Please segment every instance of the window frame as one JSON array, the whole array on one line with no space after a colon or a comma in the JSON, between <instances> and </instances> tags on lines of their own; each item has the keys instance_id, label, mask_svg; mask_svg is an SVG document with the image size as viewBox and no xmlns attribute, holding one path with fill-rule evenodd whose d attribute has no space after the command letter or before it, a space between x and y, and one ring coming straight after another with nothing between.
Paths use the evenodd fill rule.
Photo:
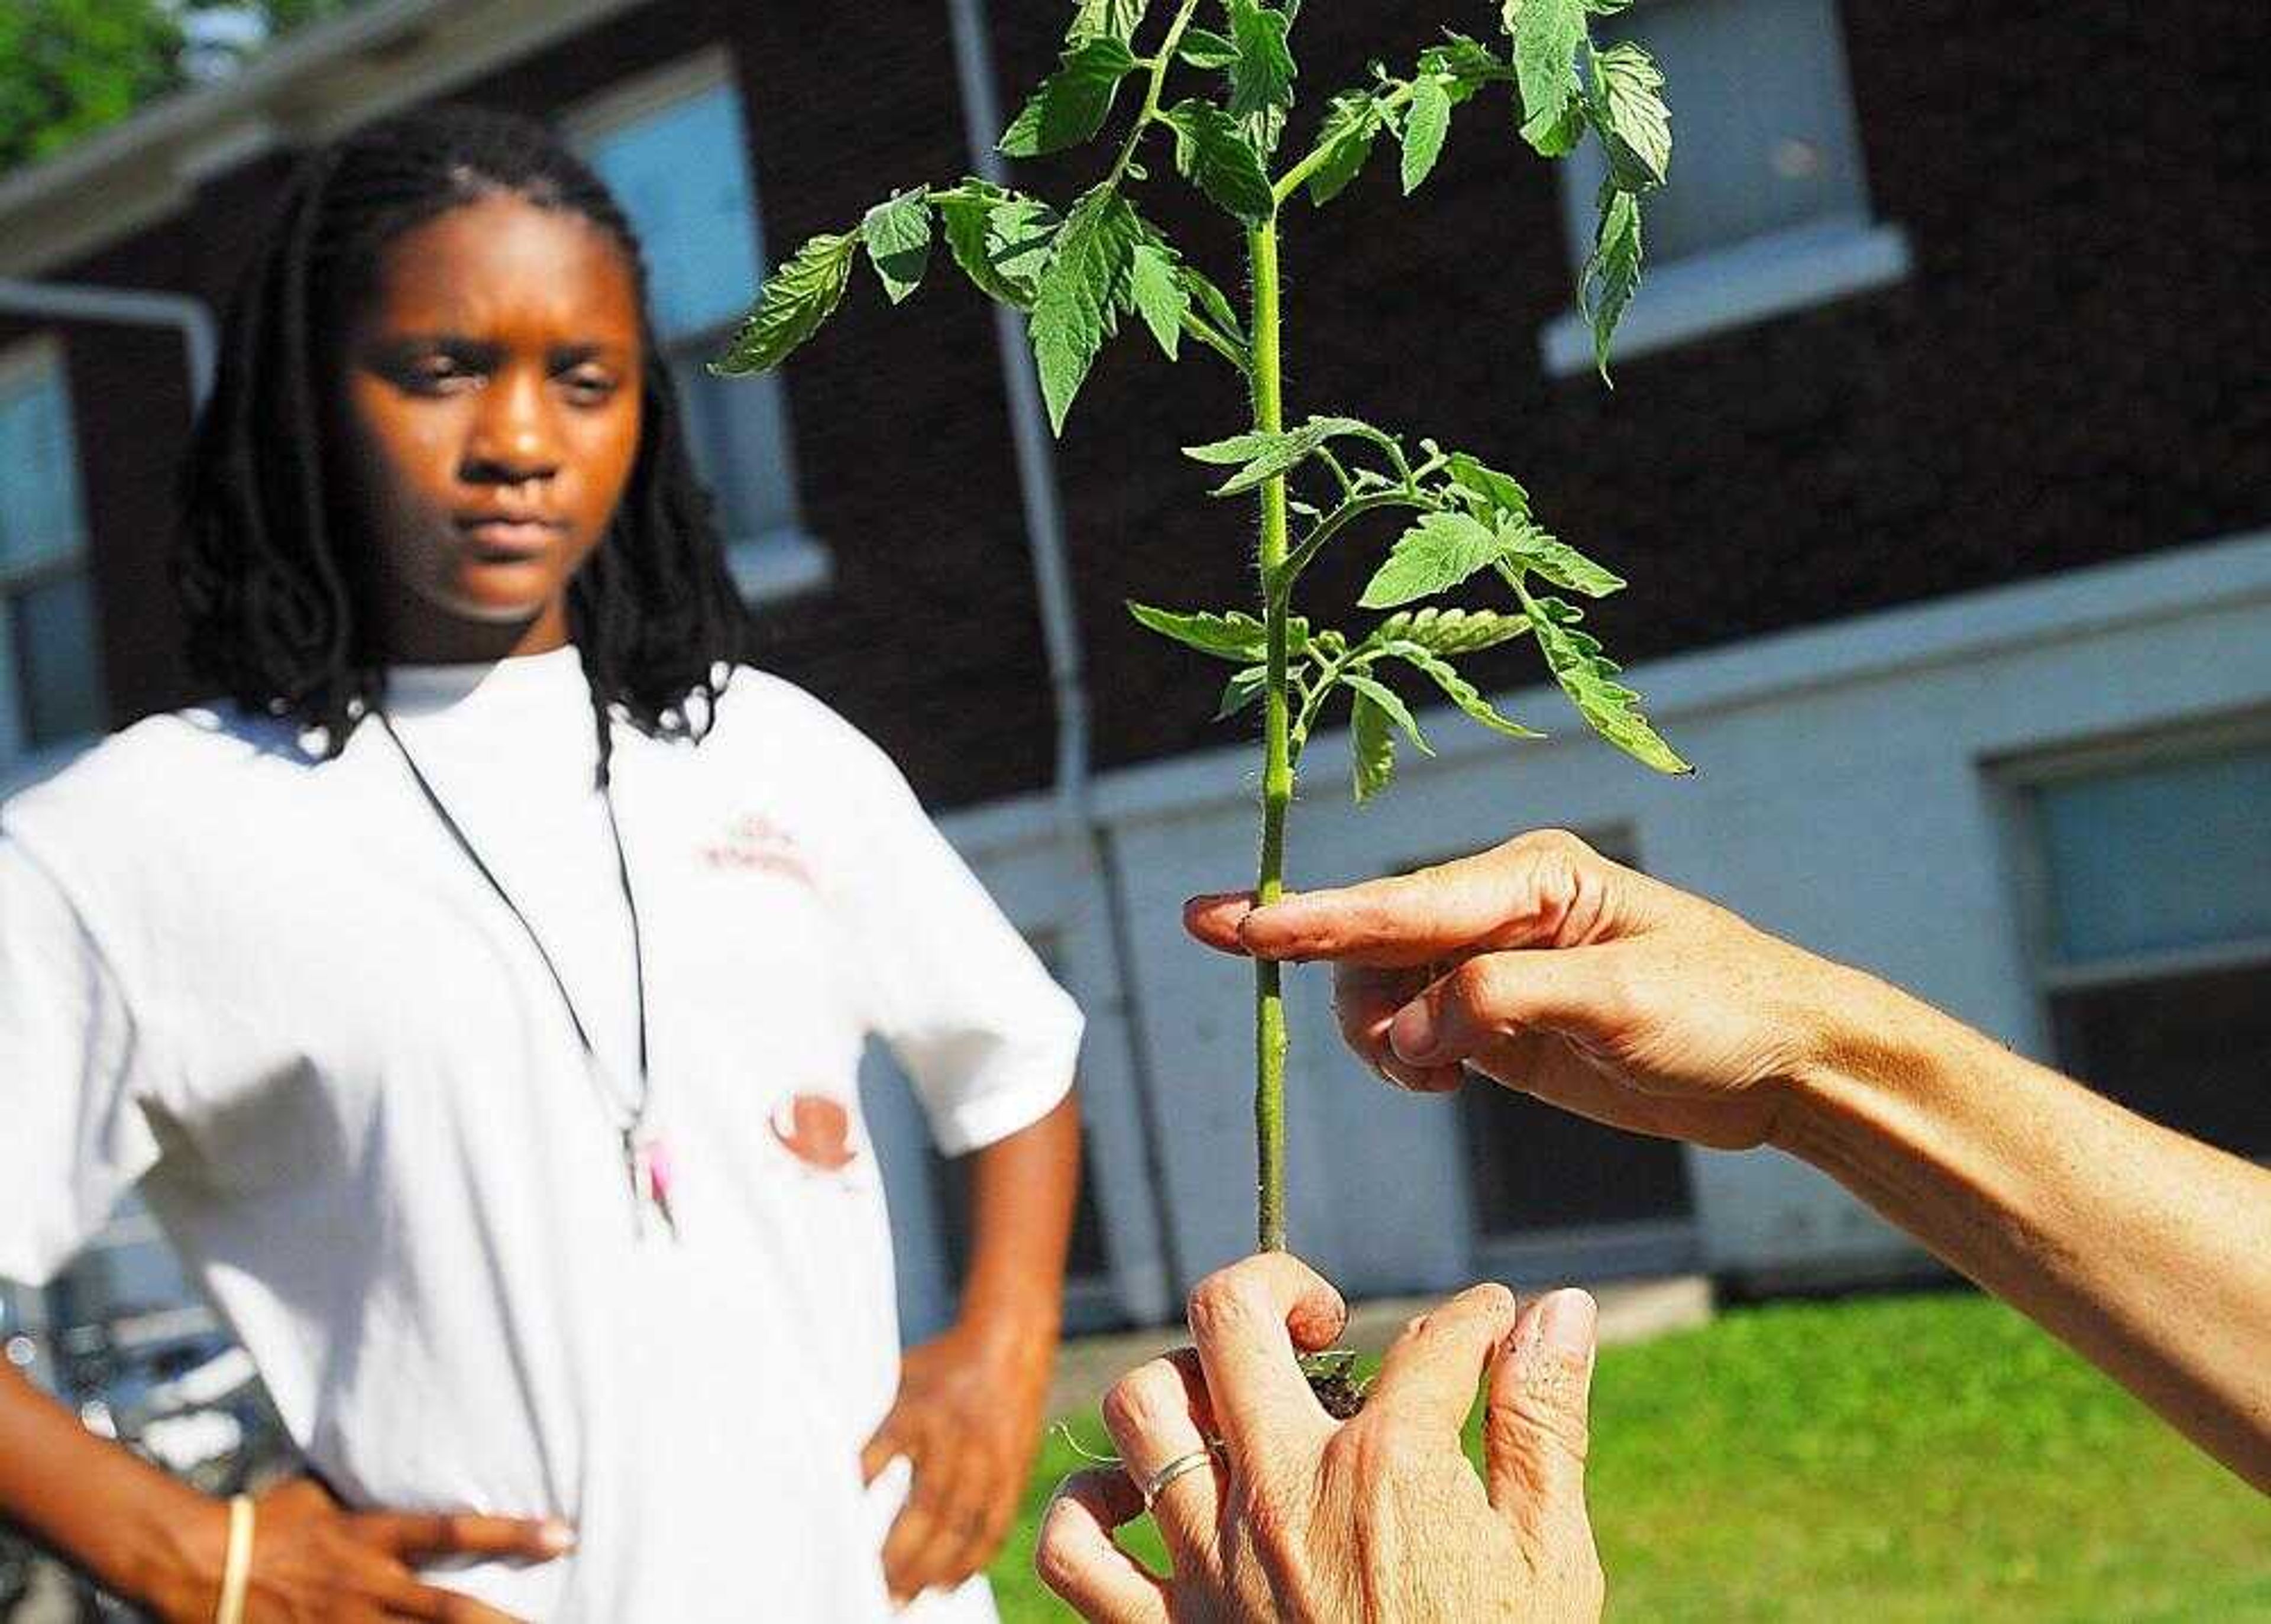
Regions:
<instances>
[{"instance_id":1,"label":"window frame","mask_svg":"<svg viewBox=\"0 0 2271 1624\"><path fill-rule=\"evenodd\" d=\"M715 45L626 78L555 114L558 127L571 147L587 155L593 144L617 131L719 89L731 92L742 124L745 163L748 163L754 257L761 278L771 271L754 163L748 156L747 104L733 56L723 45ZM834 581L833 552L805 525L793 421L782 375L777 370L757 377L734 380L733 388L772 391L772 411L778 426L778 461L787 483L787 521L749 534L728 533L725 539L728 570L744 597L755 605L776 603L823 590ZM660 340L666 350L720 341L735 324L730 319L689 334Z\"/></svg>"},{"instance_id":2,"label":"window frame","mask_svg":"<svg viewBox=\"0 0 2271 1624\"><path fill-rule=\"evenodd\" d=\"M2045 1054L2051 1048L2052 1001L2061 995L2271 965L2271 935L2191 948L2167 948L2078 964L2063 962L2055 947L2055 894L2031 797L2044 786L2103 778L2137 770L2271 748L2271 708L2175 723L2142 736L2059 746L1989 764L1992 791L1999 803L2017 922Z\"/></svg>"},{"instance_id":3,"label":"window frame","mask_svg":"<svg viewBox=\"0 0 2271 1624\"><path fill-rule=\"evenodd\" d=\"M101 736L101 730L35 743L29 740L28 697L20 683L12 612L16 599L47 585L83 577L93 592L93 558L82 465L66 350L58 334L41 332L0 349L0 391L8 391L26 376L56 390L62 402L65 438L64 458L76 536L68 548L19 563L0 561L0 796L9 793L87 748ZM108 706L108 674L100 644L100 602L95 605L98 644L95 654L103 704Z\"/></svg>"},{"instance_id":4,"label":"window frame","mask_svg":"<svg viewBox=\"0 0 2271 1624\"><path fill-rule=\"evenodd\" d=\"M1641 293L1619 323L1611 350L1612 361L1623 361L1901 282L1911 274L1914 258L1904 230L1877 220L1870 189L1865 148L1852 93L1841 0L1819 0L1830 12L1831 68L1850 130L1858 191L1857 208L1644 265ZM1605 169L1595 142L1590 141L1557 166L1563 228L1576 275L1590 254L1596 191ZM1552 317L1538 332L1540 359L1548 375L1560 378L1590 372L1595 365L1591 331L1581 310L1572 308ZM1635 0L1636 11L1680 4L1685 0ZM1680 86L1677 79L1668 87L1677 131Z\"/></svg>"},{"instance_id":5,"label":"window frame","mask_svg":"<svg viewBox=\"0 0 2271 1624\"><path fill-rule=\"evenodd\" d=\"M1502 1229L1489 1226L1477 1185L1476 1161L1486 1152L1476 1143L1476 1125L1463 1090L1453 1105L1457 1141L1472 1270L1477 1278L1507 1279L1562 1278L1612 1278L1685 1274L1695 1270L1704 1260L1701 1202L1688 1150L1674 1142L1638 1136L1650 1153L1666 1155L1678 1166L1681 1204L1676 1211ZM1578 836L1610 860L1646 872L1638 825L1621 818L1578 825ZM1410 873L1452 860L1461 854L1436 852L1401 859L1385 873ZM1496 1086L1470 1078L1470 1090Z\"/></svg>"}]
</instances>

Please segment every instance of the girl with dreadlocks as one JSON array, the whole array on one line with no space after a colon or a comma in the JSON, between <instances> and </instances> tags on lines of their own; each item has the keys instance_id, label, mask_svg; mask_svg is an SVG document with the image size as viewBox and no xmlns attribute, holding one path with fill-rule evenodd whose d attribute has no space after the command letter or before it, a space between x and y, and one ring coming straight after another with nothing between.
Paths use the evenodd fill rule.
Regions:
<instances>
[{"instance_id":1,"label":"girl with dreadlocks","mask_svg":"<svg viewBox=\"0 0 2271 1624\"><path fill-rule=\"evenodd\" d=\"M643 309L644 269L629 226L595 177L540 125L493 115L431 110L383 123L316 155L300 175L230 316L223 371L189 457L181 580L196 663L232 703L138 724L0 816L0 1275L47 1278L135 1185L256 1361L310 1470L255 1500L206 1501L91 1434L0 1366L0 1510L164 1620L842 1618L991 1615L978 1569L1002 1537L1030 1463L1053 1338L1076 1155L1069 1082L1079 1020L875 749L814 699L760 672ZM854 1065L871 1032L897 1049L949 1152L973 1151L974 1261L956 1326L900 1360L881 1187L856 1104Z\"/></svg>"}]
</instances>

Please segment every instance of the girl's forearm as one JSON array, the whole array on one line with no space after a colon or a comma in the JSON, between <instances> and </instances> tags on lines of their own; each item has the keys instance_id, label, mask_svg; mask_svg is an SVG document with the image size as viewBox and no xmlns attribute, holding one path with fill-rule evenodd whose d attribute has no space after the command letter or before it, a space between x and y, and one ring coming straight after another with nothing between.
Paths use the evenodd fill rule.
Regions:
<instances>
[{"instance_id":1,"label":"girl's forearm","mask_svg":"<svg viewBox=\"0 0 2271 1624\"><path fill-rule=\"evenodd\" d=\"M1079 1173L1079 1120L1076 1098L1069 1093L1050 1113L1025 1128L972 1154L970 1178L973 1242L971 1265L964 1285L960 1318L965 1327L1052 1341L1061 1312L1061 1288Z\"/></svg>"},{"instance_id":2,"label":"girl's forearm","mask_svg":"<svg viewBox=\"0 0 2271 1624\"><path fill-rule=\"evenodd\" d=\"M2034 1317L2255 1486L2271 1493L2271 1172L2156 1125L1886 986L1860 978L1852 1017L1797 1089L1776 1143L1829 1173L1959 1270Z\"/></svg>"},{"instance_id":3,"label":"girl's forearm","mask_svg":"<svg viewBox=\"0 0 2271 1624\"><path fill-rule=\"evenodd\" d=\"M113 1442L99 1438L12 1368L0 1363L0 1516L86 1571L115 1593L146 1602L203 1590L208 1579L216 1596L226 1543L226 1510Z\"/></svg>"}]
</instances>

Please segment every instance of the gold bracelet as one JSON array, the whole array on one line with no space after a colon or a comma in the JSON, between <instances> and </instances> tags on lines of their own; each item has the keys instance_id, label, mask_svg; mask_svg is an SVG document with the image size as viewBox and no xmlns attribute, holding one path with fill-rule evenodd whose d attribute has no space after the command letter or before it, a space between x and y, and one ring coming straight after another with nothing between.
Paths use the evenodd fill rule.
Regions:
<instances>
[{"instance_id":1,"label":"gold bracelet","mask_svg":"<svg viewBox=\"0 0 2271 1624\"><path fill-rule=\"evenodd\" d=\"M242 1624L249 1590L255 1529L255 1506L251 1497L239 1494L229 1501L229 1531L220 1598L214 1616L216 1624Z\"/></svg>"}]
</instances>

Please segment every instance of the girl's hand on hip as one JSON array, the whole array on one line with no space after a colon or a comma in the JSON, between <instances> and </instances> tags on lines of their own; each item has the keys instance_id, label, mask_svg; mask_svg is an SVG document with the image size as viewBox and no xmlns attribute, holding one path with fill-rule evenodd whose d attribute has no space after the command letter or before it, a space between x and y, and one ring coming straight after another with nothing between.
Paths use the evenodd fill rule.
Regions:
<instances>
[{"instance_id":1,"label":"girl's hand on hip","mask_svg":"<svg viewBox=\"0 0 2271 1624\"><path fill-rule=\"evenodd\" d=\"M1052 1350L1049 1337L1016 1336L961 1325L905 1352L897 1401L862 1452L862 1473L871 1483L894 1457L905 1456L913 1469L911 1491L883 1544L885 1580L895 1600L903 1604L929 1589L952 1589L982 1569L998 1550L1012 1525L1037 1447Z\"/></svg>"},{"instance_id":2,"label":"girl's hand on hip","mask_svg":"<svg viewBox=\"0 0 2271 1624\"><path fill-rule=\"evenodd\" d=\"M450 1624L515 1624L510 1616L466 1596L421 1583L412 1566L419 1559L476 1556L536 1562L552 1561L574 1548L573 1531L555 1519L523 1519L479 1515L349 1511L313 1479L301 1477L257 1496L249 1590L243 1614L246 1624L311 1624L384 1620L440 1620ZM182 1568L154 1584L144 1599L167 1624L206 1624L213 1617L228 1540L227 1508L213 1501L212 1516L183 1535Z\"/></svg>"}]
</instances>

